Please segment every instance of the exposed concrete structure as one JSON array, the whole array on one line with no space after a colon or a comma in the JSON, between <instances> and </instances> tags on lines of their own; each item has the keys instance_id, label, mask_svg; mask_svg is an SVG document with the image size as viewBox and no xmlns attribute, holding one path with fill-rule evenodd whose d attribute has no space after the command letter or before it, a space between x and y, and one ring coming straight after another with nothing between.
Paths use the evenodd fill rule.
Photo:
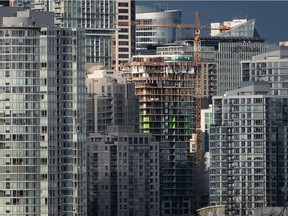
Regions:
<instances>
[{"instance_id":1,"label":"exposed concrete structure","mask_svg":"<svg viewBox=\"0 0 288 216\"><path fill-rule=\"evenodd\" d=\"M125 73L135 85L136 93L139 97L140 107L140 131L146 133L152 133L160 144L161 170L160 179L162 187L161 190L161 214L166 215L174 214L181 215L189 215L196 211L193 199L195 189L193 185L194 177L193 171L195 159L195 149L191 146L190 141L192 134L195 130L194 111L194 94L193 87L195 84L193 79L194 73L193 61L190 55L168 55L146 56L144 55L134 56L130 66L129 72ZM217 92L217 88L211 87L211 84L217 80L217 65L212 62L203 62L201 65L201 71L203 78L203 82L210 82L208 86L204 84L202 90L204 98L210 98L213 93Z\"/></svg>"}]
</instances>

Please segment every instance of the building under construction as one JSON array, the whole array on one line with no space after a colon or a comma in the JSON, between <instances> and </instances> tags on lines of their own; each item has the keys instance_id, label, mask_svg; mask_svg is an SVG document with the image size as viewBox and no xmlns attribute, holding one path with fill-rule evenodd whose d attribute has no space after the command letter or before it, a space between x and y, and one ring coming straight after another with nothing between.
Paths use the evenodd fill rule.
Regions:
<instances>
[{"instance_id":1,"label":"building under construction","mask_svg":"<svg viewBox=\"0 0 288 216\"><path fill-rule=\"evenodd\" d=\"M127 74L135 84L136 94L139 98L140 106L140 131L146 133L152 133L160 144L160 180L161 190L160 194L161 200L161 215L193 215L197 207L195 197L195 178L194 173L195 155L195 148L190 144L193 132L195 134L195 119L194 98L195 92L193 86L195 87L193 57L190 55L177 55L161 56L134 56ZM217 92L217 64L213 62L202 62L200 66L202 82L201 96L208 98L213 96L213 92Z\"/></svg>"}]
</instances>

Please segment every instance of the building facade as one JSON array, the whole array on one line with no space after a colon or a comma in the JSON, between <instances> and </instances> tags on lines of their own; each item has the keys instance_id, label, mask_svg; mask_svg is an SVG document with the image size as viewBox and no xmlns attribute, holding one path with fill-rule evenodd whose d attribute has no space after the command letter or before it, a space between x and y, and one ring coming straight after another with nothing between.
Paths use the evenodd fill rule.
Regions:
<instances>
[{"instance_id":1,"label":"building facade","mask_svg":"<svg viewBox=\"0 0 288 216\"><path fill-rule=\"evenodd\" d=\"M202 194L202 205L200 206L205 206L205 207L209 205L209 194L210 190L209 185L209 176L210 158L209 145L210 129L210 125L211 125L213 121L212 104L210 104L208 109L201 109L201 116L202 144L202 149L201 170L201 177L200 175L197 177L201 179L201 184L202 190L201 188Z\"/></svg>"},{"instance_id":2,"label":"building facade","mask_svg":"<svg viewBox=\"0 0 288 216\"><path fill-rule=\"evenodd\" d=\"M241 61L241 81L265 81L269 83L271 87L270 92L273 95L281 95L283 96L288 95L288 46L275 46L267 50L267 52L259 55L253 56L251 60Z\"/></svg>"},{"instance_id":3,"label":"building facade","mask_svg":"<svg viewBox=\"0 0 288 216\"><path fill-rule=\"evenodd\" d=\"M204 147L204 152L209 152L209 143L210 127L211 123L212 125L213 119L212 108L212 104L210 104L208 109L202 109L201 112L201 129L204 136L203 137L203 142L205 143L203 147Z\"/></svg>"},{"instance_id":4,"label":"building facade","mask_svg":"<svg viewBox=\"0 0 288 216\"><path fill-rule=\"evenodd\" d=\"M223 31L217 30L211 30L211 36L220 39L218 45L218 49L216 55L216 60L219 65L219 90L218 95L222 95L226 92L234 89L240 87L241 80L240 73L240 61L245 60L249 60L252 56L266 52L269 45L265 43L257 31L256 26L255 28L256 20L254 19L249 20L245 19L235 19L231 21L227 21L223 23L211 23L211 28L215 28L224 27L228 29ZM224 41L229 37L230 41Z\"/></svg>"},{"instance_id":5,"label":"building facade","mask_svg":"<svg viewBox=\"0 0 288 216\"><path fill-rule=\"evenodd\" d=\"M70 1L64 1L54 0L50 1L42 0L34 0L31 6L33 10L50 11L55 13L55 24L61 27L84 28L86 31L86 62L101 62L109 68L111 67L112 36L115 34L115 28L116 6L117 1L108 1L102 0L92 1L88 0Z\"/></svg>"},{"instance_id":6,"label":"building facade","mask_svg":"<svg viewBox=\"0 0 288 216\"><path fill-rule=\"evenodd\" d=\"M0 8L7 13L11 10L10 16L2 17L0 31L0 78L1 88L0 111L1 118L0 129L0 144L1 150L0 157L1 171L0 183L1 187L0 194L0 215L42 215L87 215L86 203L86 150L85 146L86 138L85 103L85 70L84 65L85 61L83 52L85 33L82 29L61 28L53 27L54 17L52 13L21 11L14 17L14 8Z\"/></svg>"},{"instance_id":7,"label":"building facade","mask_svg":"<svg viewBox=\"0 0 288 216\"><path fill-rule=\"evenodd\" d=\"M254 210L259 207L285 206L286 195L283 191L287 186L287 128L288 118L287 114L288 108L288 100L287 96L277 96L269 95L269 84L265 82L243 83L242 88L226 92L225 96L217 96L213 98L213 109L214 123L211 127L210 146L211 161L210 172L210 205L226 205L226 215L254 215Z\"/></svg>"},{"instance_id":8,"label":"building facade","mask_svg":"<svg viewBox=\"0 0 288 216\"><path fill-rule=\"evenodd\" d=\"M159 144L150 133L139 133L139 101L135 94L135 86L123 77L118 75L115 71L105 69L104 65L94 64L86 68L87 72L86 86L88 94L87 97L87 133L89 141L88 146L88 215L124 215L122 216L131 215L159 215L160 210L159 173Z\"/></svg>"},{"instance_id":9,"label":"building facade","mask_svg":"<svg viewBox=\"0 0 288 216\"><path fill-rule=\"evenodd\" d=\"M120 71L125 65L127 63L131 60L132 55L136 54L135 53L135 28L137 28L133 25L123 25L119 26L116 22L116 28L115 37L113 38L112 65L112 69ZM116 8L117 14L116 19L117 17L117 21L122 22L131 22L135 21L135 1L133 0L117 0Z\"/></svg>"},{"instance_id":10,"label":"building facade","mask_svg":"<svg viewBox=\"0 0 288 216\"><path fill-rule=\"evenodd\" d=\"M201 37L201 62L214 62L217 66L219 72L217 76L217 83L210 83L210 85L202 83L202 86L213 86L217 86L217 95L223 95L227 91L232 90L236 87L239 87L241 82L241 78L240 61L249 60L255 55L261 54L266 52L268 48L273 45L266 43L264 39L256 37L255 38L232 36L227 36ZM194 40L184 40L177 42L163 45L156 47L156 53L160 55L170 55L174 54L181 55L189 55L193 60L193 56L194 50L193 46ZM201 80L205 82L205 78ZM203 89L203 94L206 89ZM207 104L206 108L209 106Z\"/></svg>"},{"instance_id":11,"label":"building facade","mask_svg":"<svg viewBox=\"0 0 288 216\"><path fill-rule=\"evenodd\" d=\"M219 73L218 82L219 84L218 95L222 95L226 92L234 89L240 86L241 78L240 61L245 60L250 60L252 56L266 52L268 47L271 46L266 43L259 41L258 39L254 40L252 38L248 41L244 38L239 40L237 39L233 42L219 42L218 46L218 50L216 54L216 61L219 65Z\"/></svg>"},{"instance_id":12,"label":"building facade","mask_svg":"<svg viewBox=\"0 0 288 216\"><path fill-rule=\"evenodd\" d=\"M87 133L107 133L107 127L113 125L129 125L134 127L135 132L139 132L139 103L138 99L135 95L135 87L132 83L128 83L126 79L120 76L117 76L115 72L111 70L106 70L103 66L99 65L96 65L89 67L86 82L88 96L87 99Z\"/></svg>"},{"instance_id":13,"label":"building facade","mask_svg":"<svg viewBox=\"0 0 288 216\"><path fill-rule=\"evenodd\" d=\"M139 133L135 133L134 128L130 126L109 126L106 135L94 134L89 135L88 149L89 185L89 215L125 216L129 215L146 216L148 215L159 216L159 201L160 197L159 188L159 143L149 134Z\"/></svg>"},{"instance_id":14,"label":"building facade","mask_svg":"<svg viewBox=\"0 0 288 216\"><path fill-rule=\"evenodd\" d=\"M166 24L181 23L181 19L182 15L181 10L164 10L142 6L136 6L136 21L140 23L136 28L136 54L148 54L146 53L150 46L158 45L173 42L179 38L179 31L175 28L168 28L160 25ZM146 24L141 26L141 22ZM148 24L155 25L150 27Z\"/></svg>"}]
</instances>

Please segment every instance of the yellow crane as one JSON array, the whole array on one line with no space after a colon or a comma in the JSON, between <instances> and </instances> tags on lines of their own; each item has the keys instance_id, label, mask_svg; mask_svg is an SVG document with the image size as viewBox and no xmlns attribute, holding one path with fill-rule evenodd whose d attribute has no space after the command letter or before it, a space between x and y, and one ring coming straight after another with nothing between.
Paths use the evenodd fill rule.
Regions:
<instances>
[{"instance_id":1,"label":"yellow crane","mask_svg":"<svg viewBox=\"0 0 288 216\"><path fill-rule=\"evenodd\" d=\"M176 28L180 28L189 30L191 29L195 29L195 24L189 24L173 23L169 23L155 22L151 20L139 20L135 21L123 20L115 20L115 24L119 26L117 27L126 26L134 26L143 27L141 26L150 27L157 27ZM222 25L218 28L207 27L203 25L199 26L200 30L201 29L220 30L220 32L226 31L230 29L231 27L224 25ZM197 10L195 13L197 12L197 14L198 14ZM199 20L199 16L197 15L198 17ZM196 17L196 14L195 15Z\"/></svg>"},{"instance_id":2,"label":"yellow crane","mask_svg":"<svg viewBox=\"0 0 288 216\"><path fill-rule=\"evenodd\" d=\"M195 82L194 89L195 92L194 99L195 119L194 117L195 124L196 140L195 163L195 193L196 207L197 209L201 207L202 193L202 186L201 188L202 176L201 164L202 156L202 141L201 118L201 100L202 96L201 87L201 70L200 66L201 60L201 44L200 35L201 27L200 22L199 15L198 11L195 11L194 16L195 14L194 37L193 41L194 51L194 84Z\"/></svg>"}]
</instances>

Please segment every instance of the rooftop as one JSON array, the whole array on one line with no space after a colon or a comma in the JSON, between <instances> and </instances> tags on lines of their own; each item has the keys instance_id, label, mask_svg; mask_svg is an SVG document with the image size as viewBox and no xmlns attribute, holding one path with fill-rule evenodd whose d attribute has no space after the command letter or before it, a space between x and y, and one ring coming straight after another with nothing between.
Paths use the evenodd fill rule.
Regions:
<instances>
[{"instance_id":1,"label":"rooftop","mask_svg":"<svg viewBox=\"0 0 288 216\"><path fill-rule=\"evenodd\" d=\"M234 90L228 91L224 94L224 96L228 96L245 95L268 95L270 88L269 84L267 82L263 81L251 81L247 82L242 82L240 88Z\"/></svg>"},{"instance_id":2,"label":"rooftop","mask_svg":"<svg viewBox=\"0 0 288 216\"><path fill-rule=\"evenodd\" d=\"M42 27L54 25L54 13L52 12L32 11L23 11L22 8L18 7L0 7L0 23L2 27Z\"/></svg>"}]
</instances>

